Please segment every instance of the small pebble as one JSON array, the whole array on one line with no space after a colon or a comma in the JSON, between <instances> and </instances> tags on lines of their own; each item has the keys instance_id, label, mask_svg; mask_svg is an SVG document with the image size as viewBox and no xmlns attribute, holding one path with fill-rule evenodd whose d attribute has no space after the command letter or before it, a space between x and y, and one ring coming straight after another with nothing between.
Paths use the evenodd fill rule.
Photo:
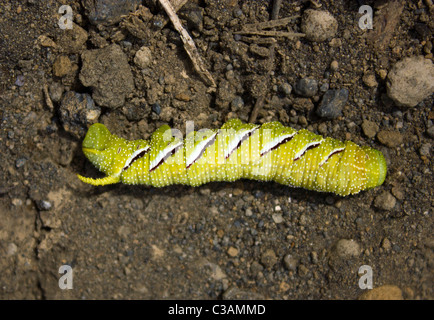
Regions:
<instances>
[{"instance_id":1,"label":"small pebble","mask_svg":"<svg viewBox=\"0 0 434 320\"><path fill-rule=\"evenodd\" d=\"M63 55L59 55L56 59L53 65L53 74L57 77L63 77L70 73L72 70L72 64L68 56Z\"/></svg>"},{"instance_id":2,"label":"small pebble","mask_svg":"<svg viewBox=\"0 0 434 320\"><path fill-rule=\"evenodd\" d=\"M388 95L398 106L413 107L429 96L434 92L434 65L430 59L426 59L422 56L414 56L412 57L408 57L396 63L390 71L387 77L387 91Z\"/></svg>"},{"instance_id":3,"label":"small pebble","mask_svg":"<svg viewBox=\"0 0 434 320\"><path fill-rule=\"evenodd\" d=\"M12 256L16 254L17 252L18 247L17 246L15 243L9 243L7 246L7 254L8 256Z\"/></svg>"},{"instance_id":4,"label":"small pebble","mask_svg":"<svg viewBox=\"0 0 434 320\"><path fill-rule=\"evenodd\" d=\"M362 129L364 134L369 138L374 138L376 135L379 129L379 126L374 122L368 120L364 120L362 124Z\"/></svg>"},{"instance_id":5,"label":"small pebble","mask_svg":"<svg viewBox=\"0 0 434 320\"><path fill-rule=\"evenodd\" d=\"M245 212L245 214L247 217L251 217L253 214L252 210L249 208L247 208Z\"/></svg>"},{"instance_id":6,"label":"small pebble","mask_svg":"<svg viewBox=\"0 0 434 320\"><path fill-rule=\"evenodd\" d=\"M381 130L377 135L377 137L380 143L387 146L387 147L394 148L402 144L403 143L403 139L402 134L396 131L391 131Z\"/></svg>"},{"instance_id":7,"label":"small pebble","mask_svg":"<svg viewBox=\"0 0 434 320\"><path fill-rule=\"evenodd\" d=\"M302 96L307 97L311 97L318 93L318 82L314 79L304 78L299 80L298 80L294 88L295 93Z\"/></svg>"},{"instance_id":8,"label":"small pebble","mask_svg":"<svg viewBox=\"0 0 434 320\"><path fill-rule=\"evenodd\" d=\"M16 79L15 84L16 85L20 87L24 85L24 76L22 75L18 75Z\"/></svg>"},{"instance_id":9,"label":"small pebble","mask_svg":"<svg viewBox=\"0 0 434 320\"><path fill-rule=\"evenodd\" d=\"M274 266L277 262L277 258L275 253L272 249L268 249L262 254L261 258L261 262L265 267L270 268Z\"/></svg>"},{"instance_id":10,"label":"small pebble","mask_svg":"<svg viewBox=\"0 0 434 320\"><path fill-rule=\"evenodd\" d=\"M318 116L328 119L334 119L342 115L342 109L346 104L348 100L349 93L348 89L344 88L337 90L329 90L325 93L323 97L320 105L316 112Z\"/></svg>"},{"instance_id":11,"label":"small pebble","mask_svg":"<svg viewBox=\"0 0 434 320\"><path fill-rule=\"evenodd\" d=\"M327 83L325 83L320 86L320 91L324 93L328 90L329 90L329 84Z\"/></svg>"},{"instance_id":12,"label":"small pebble","mask_svg":"<svg viewBox=\"0 0 434 320\"><path fill-rule=\"evenodd\" d=\"M354 240L350 239L350 240L346 239L342 239L337 242L335 249L337 256L341 258L346 258L357 257L359 256L361 251L360 248L359 244Z\"/></svg>"},{"instance_id":13,"label":"small pebble","mask_svg":"<svg viewBox=\"0 0 434 320\"><path fill-rule=\"evenodd\" d=\"M378 82L377 82L374 74L372 73L367 73L363 76L362 80L365 85L372 88L372 87L376 87L378 86Z\"/></svg>"},{"instance_id":14,"label":"small pebble","mask_svg":"<svg viewBox=\"0 0 434 320\"><path fill-rule=\"evenodd\" d=\"M293 255L289 254L284 257L284 264L287 269L291 271L295 271L297 268L298 262Z\"/></svg>"},{"instance_id":15,"label":"small pebble","mask_svg":"<svg viewBox=\"0 0 434 320\"><path fill-rule=\"evenodd\" d=\"M227 251L228 255L232 257L236 257L238 255L239 251L237 248L233 247L229 247L229 249Z\"/></svg>"},{"instance_id":16,"label":"small pebble","mask_svg":"<svg viewBox=\"0 0 434 320\"><path fill-rule=\"evenodd\" d=\"M338 70L339 66L339 65L338 61L334 60L335 61L332 61L330 65L330 69L332 72L336 72Z\"/></svg>"},{"instance_id":17,"label":"small pebble","mask_svg":"<svg viewBox=\"0 0 434 320\"><path fill-rule=\"evenodd\" d=\"M52 204L49 201L43 200L39 201L37 203L38 208L41 210L47 211L51 209L52 208Z\"/></svg>"},{"instance_id":18,"label":"small pebble","mask_svg":"<svg viewBox=\"0 0 434 320\"><path fill-rule=\"evenodd\" d=\"M303 14L301 26L302 32L306 34L306 37L309 41L320 42L333 38L337 32L338 26L338 22L328 11L324 11L308 9Z\"/></svg>"},{"instance_id":19,"label":"small pebble","mask_svg":"<svg viewBox=\"0 0 434 320\"><path fill-rule=\"evenodd\" d=\"M282 214L280 214L274 213L273 215L272 213L272 218L275 223L278 224L283 222L283 219Z\"/></svg>"},{"instance_id":20,"label":"small pebble","mask_svg":"<svg viewBox=\"0 0 434 320\"><path fill-rule=\"evenodd\" d=\"M244 101L241 96L236 96L231 102L231 110L234 112L236 112L242 109L243 109L244 105Z\"/></svg>"},{"instance_id":21,"label":"small pebble","mask_svg":"<svg viewBox=\"0 0 434 320\"><path fill-rule=\"evenodd\" d=\"M292 86L289 84L285 82L286 83L281 84L279 88L281 92L285 94L286 96L290 96L290 95L292 91Z\"/></svg>"},{"instance_id":22,"label":"small pebble","mask_svg":"<svg viewBox=\"0 0 434 320\"><path fill-rule=\"evenodd\" d=\"M134 58L134 62L139 68L143 69L147 67L152 61L152 55L151 51L148 46L143 46L137 51Z\"/></svg>"},{"instance_id":23,"label":"small pebble","mask_svg":"<svg viewBox=\"0 0 434 320\"><path fill-rule=\"evenodd\" d=\"M17 159L15 164L16 168L20 168L23 167L27 160L27 159L23 157L18 159Z\"/></svg>"},{"instance_id":24,"label":"small pebble","mask_svg":"<svg viewBox=\"0 0 434 320\"><path fill-rule=\"evenodd\" d=\"M161 108L159 103L155 103L153 104L152 105L152 111L158 115L161 113Z\"/></svg>"},{"instance_id":25,"label":"small pebble","mask_svg":"<svg viewBox=\"0 0 434 320\"><path fill-rule=\"evenodd\" d=\"M422 144L422 145L419 150L420 155L423 156L429 157L430 156L431 144L429 143L426 143Z\"/></svg>"},{"instance_id":26,"label":"small pebble","mask_svg":"<svg viewBox=\"0 0 434 320\"><path fill-rule=\"evenodd\" d=\"M385 250L390 250L391 246L391 243L389 239L388 238L384 238L382 241L382 248Z\"/></svg>"},{"instance_id":27,"label":"small pebble","mask_svg":"<svg viewBox=\"0 0 434 320\"><path fill-rule=\"evenodd\" d=\"M374 199L374 206L378 208L383 210L388 211L392 210L395 206L396 202L396 198L388 191L384 191Z\"/></svg>"}]
</instances>

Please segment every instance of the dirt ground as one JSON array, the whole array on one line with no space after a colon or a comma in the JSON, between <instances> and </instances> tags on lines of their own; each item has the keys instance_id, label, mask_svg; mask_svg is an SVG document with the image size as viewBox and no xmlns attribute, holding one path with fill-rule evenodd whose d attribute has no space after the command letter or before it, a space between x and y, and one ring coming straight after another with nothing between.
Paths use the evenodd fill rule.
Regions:
<instances>
[{"instance_id":1,"label":"dirt ground","mask_svg":"<svg viewBox=\"0 0 434 320\"><path fill-rule=\"evenodd\" d=\"M137 1L145 6L137 11L133 1L124 1L134 9L114 14L114 22L99 16L88 7L89 1L24 0L0 1L0 299L355 299L367 297L366 289L359 288L359 268L365 264L372 269L373 298L433 299L434 238L433 227L433 94L413 107L398 107L387 95L387 74L396 63L406 57L419 56L432 60L433 9L427 1L406 1L397 16L384 17L381 9L388 1L282 1L279 18L301 15L308 9L329 11L338 22L337 32L330 40L315 42L304 38L270 37L237 34L244 25L270 21L273 1L261 0L190 0L177 14L191 35L217 86L214 90L196 73L178 34L155 1ZM194 121L195 128L218 128L229 118L238 117L247 122L257 101L263 98L255 123L277 120L297 129L305 128L322 135L373 147L382 151L389 165L386 180L382 186L353 196L343 197L257 181L217 182L198 187L174 186L158 189L145 186L114 185L94 188L79 181L75 174L101 177L81 152L81 142L89 125L95 122L105 123L110 131L128 139L146 138L163 123L184 131L187 120ZM321 118L315 113L326 90L348 88L349 96L340 116L331 119ZM397 21L394 27L381 29L363 30L358 27L359 7L368 3L384 21ZM303 78L315 79L321 89L309 98L294 93L297 81ZM63 3L73 8L73 30L59 28L59 8ZM69 264L73 273L73 289L59 289L59 267ZM301 17L274 31L301 32ZM136 58L141 47L149 48L141 59ZM49 102L43 88L48 88Z\"/></svg>"}]
</instances>

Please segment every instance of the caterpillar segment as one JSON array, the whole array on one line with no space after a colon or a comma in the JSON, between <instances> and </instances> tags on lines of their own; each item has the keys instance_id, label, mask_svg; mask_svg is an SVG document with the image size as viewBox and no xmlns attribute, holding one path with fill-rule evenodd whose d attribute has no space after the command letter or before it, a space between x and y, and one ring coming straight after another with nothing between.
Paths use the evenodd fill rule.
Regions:
<instances>
[{"instance_id":1,"label":"caterpillar segment","mask_svg":"<svg viewBox=\"0 0 434 320\"><path fill-rule=\"evenodd\" d=\"M98 179L88 178L78 175L83 182L94 185L103 185L121 182L127 184L143 184L155 187L162 187L174 184L197 186L213 181L234 181L243 178L264 181L273 181L290 186L325 192L330 192L344 196L379 186L384 182L387 170L385 159L380 151L365 146L361 147L350 141L343 142L330 138L325 138L306 130L297 130L285 126L278 122L271 122L260 125L245 123L238 119L232 119L224 124L220 129L205 129L189 133L184 140L180 137L174 137L169 126L165 125L156 130L149 140L139 140L129 141L112 134L104 125L97 123L90 127L83 142L83 151L86 156L106 177Z\"/></svg>"}]
</instances>

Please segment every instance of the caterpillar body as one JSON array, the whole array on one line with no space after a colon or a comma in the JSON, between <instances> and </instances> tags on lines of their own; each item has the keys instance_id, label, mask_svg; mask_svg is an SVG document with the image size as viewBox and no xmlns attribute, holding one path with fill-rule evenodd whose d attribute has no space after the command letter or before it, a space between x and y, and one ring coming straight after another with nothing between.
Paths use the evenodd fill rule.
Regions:
<instances>
[{"instance_id":1,"label":"caterpillar body","mask_svg":"<svg viewBox=\"0 0 434 320\"><path fill-rule=\"evenodd\" d=\"M297 130L277 122L270 122L260 125L245 123L238 119L231 119L218 130L203 129L196 132L190 132L185 139L173 135L169 125L164 125L155 131L149 140L139 140L129 141L112 134L103 124L96 123L89 128L82 145L84 154L106 177L98 179L89 178L77 175L83 182L95 185L104 185L121 182L127 184L142 184L159 187L177 184L196 186L213 181L232 181L243 178L265 181L274 181L288 186L301 187L311 190L335 193L344 196L379 186L384 182L387 169L383 153L370 147L359 146L350 141L343 142L330 138L324 138L307 130Z\"/></svg>"}]
</instances>

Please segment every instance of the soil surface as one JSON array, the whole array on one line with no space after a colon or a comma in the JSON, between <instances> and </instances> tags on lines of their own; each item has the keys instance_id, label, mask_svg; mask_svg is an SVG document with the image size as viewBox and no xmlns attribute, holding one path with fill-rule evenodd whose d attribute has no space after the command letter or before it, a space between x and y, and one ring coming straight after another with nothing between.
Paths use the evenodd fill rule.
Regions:
<instances>
[{"instance_id":1,"label":"soil surface","mask_svg":"<svg viewBox=\"0 0 434 320\"><path fill-rule=\"evenodd\" d=\"M183 26L188 30L217 86L212 89L195 70L180 37L156 1L124 1L125 6L112 7L111 1L0 0L0 299L344 299L375 298L433 299L434 240L433 235L433 95L429 92L414 106L402 106L388 95L388 72L406 57L423 57L429 68L432 55L433 10L431 1L409 1L398 4L394 1L283 1L277 18L301 16L269 31L302 33L303 15L309 10L327 11L334 19L330 28L320 29L320 38L253 35L236 33L249 24L271 21L273 0L191 0L177 12ZM76 173L91 177L102 177L81 152L81 143L88 127L95 122L105 123L111 132L128 139L146 138L162 124L185 131L186 121L194 121L195 129L220 127L227 119L236 117L248 122L256 103L254 122L278 121L297 129L305 128L319 134L381 149L389 164L385 184L372 190L345 197L256 181L216 182L199 187L175 186L160 188L120 185L93 187L78 180ZM373 30L362 30L358 25L360 5L371 5L374 15ZM335 99L326 118L318 110L327 91L344 89L345 94ZM60 266L69 265L73 272L73 290L59 289ZM359 268L365 265L372 271L372 291L359 287ZM67 12L58 10L64 4L71 6L73 29L59 28L59 21ZM402 90L418 90L422 76L404 85ZM95 3L114 10L95 10ZM398 71L393 81L405 80Z\"/></svg>"}]
</instances>

